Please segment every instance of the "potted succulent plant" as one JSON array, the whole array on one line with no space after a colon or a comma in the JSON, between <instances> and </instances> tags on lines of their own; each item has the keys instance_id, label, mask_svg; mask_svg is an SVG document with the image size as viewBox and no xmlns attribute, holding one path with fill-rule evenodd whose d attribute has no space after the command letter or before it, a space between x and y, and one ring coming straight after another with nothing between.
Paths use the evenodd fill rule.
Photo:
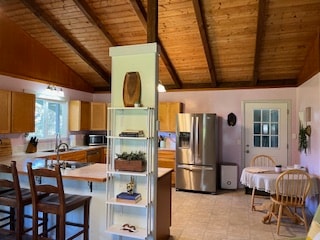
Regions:
<instances>
[{"instance_id":1,"label":"potted succulent plant","mask_svg":"<svg viewBox=\"0 0 320 240\"><path fill-rule=\"evenodd\" d=\"M116 154L117 158L115 160L115 169L121 171L130 171L141 172L145 171L146 167L146 160L145 153L141 151L137 151L139 152L133 152L127 153L129 152L124 152L120 154Z\"/></svg>"}]
</instances>

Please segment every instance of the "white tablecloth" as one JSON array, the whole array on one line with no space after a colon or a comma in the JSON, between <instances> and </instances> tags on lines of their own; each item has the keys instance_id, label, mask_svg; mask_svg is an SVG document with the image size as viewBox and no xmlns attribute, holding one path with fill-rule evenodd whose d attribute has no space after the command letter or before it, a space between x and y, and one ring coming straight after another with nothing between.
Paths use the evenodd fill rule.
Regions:
<instances>
[{"instance_id":1,"label":"white tablecloth","mask_svg":"<svg viewBox=\"0 0 320 240\"><path fill-rule=\"evenodd\" d=\"M267 192L271 194L275 194L275 189L276 179L279 175L281 173L275 173L274 171L274 167L246 167L248 168L244 168L241 175L240 182L244 185L250 188L255 188L261 191L263 191ZM311 184L311 188L308 196L314 196L318 194L319 194L318 183L318 181L316 177L311 175L312 182Z\"/></svg>"}]
</instances>

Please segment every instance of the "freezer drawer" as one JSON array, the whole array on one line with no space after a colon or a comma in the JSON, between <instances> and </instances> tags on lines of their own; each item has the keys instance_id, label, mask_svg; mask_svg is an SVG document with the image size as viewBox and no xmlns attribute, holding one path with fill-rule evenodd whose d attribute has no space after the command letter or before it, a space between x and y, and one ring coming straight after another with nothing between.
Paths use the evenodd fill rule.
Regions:
<instances>
[{"instance_id":1,"label":"freezer drawer","mask_svg":"<svg viewBox=\"0 0 320 240\"><path fill-rule=\"evenodd\" d=\"M179 190L185 190L198 191L203 192L216 193L216 168L214 167L196 166L192 166L178 165L176 169L176 189Z\"/></svg>"}]
</instances>

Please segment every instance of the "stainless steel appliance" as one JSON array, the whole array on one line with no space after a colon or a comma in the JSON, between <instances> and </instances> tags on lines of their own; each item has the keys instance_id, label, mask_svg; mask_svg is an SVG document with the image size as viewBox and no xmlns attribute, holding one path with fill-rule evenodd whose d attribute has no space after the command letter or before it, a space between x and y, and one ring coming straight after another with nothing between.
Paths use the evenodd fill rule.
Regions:
<instances>
[{"instance_id":1,"label":"stainless steel appliance","mask_svg":"<svg viewBox=\"0 0 320 240\"><path fill-rule=\"evenodd\" d=\"M217 186L217 169L218 147L218 136L217 125L218 119L216 114L212 113L197 114L185 113L181 113L177 115L176 150L176 190L187 190L204 192L215 193Z\"/></svg>"},{"instance_id":2,"label":"stainless steel appliance","mask_svg":"<svg viewBox=\"0 0 320 240\"><path fill-rule=\"evenodd\" d=\"M106 145L107 143L107 136L102 134L100 135L87 135L85 136L86 140L86 145L93 146L102 145Z\"/></svg>"}]
</instances>

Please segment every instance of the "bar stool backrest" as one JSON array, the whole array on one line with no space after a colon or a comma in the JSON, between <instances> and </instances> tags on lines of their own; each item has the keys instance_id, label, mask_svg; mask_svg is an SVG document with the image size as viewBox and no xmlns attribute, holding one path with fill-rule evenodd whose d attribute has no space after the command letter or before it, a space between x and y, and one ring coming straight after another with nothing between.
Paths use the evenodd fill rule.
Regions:
<instances>
[{"instance_id":1,"label":"bar stool backrest","mask_svg":"<svg viewBox=\"0 0 320 240\"><path fill-rule=\"evenodd\" d=\"M18 174L15 161L12 161L10 165L0 164L0 173L2 173L7 174L7 178L1 178L0 181L0 194L11 190L15 190L17 201L22 199L20 185L19 181Z\"/></svg>"},{"instance_id":2,"label":"bar stool backrest","mask_svg":"<svg viewBox=\"0 0 320 240\"><path fill-rule=\"evenodd\" d=\"M59 204L61 208L63 208L65 204L64 198L65 199L63 183L60 169L59 165L55 165L54 171L53 169L42 168L36 169L32 169L32 163L28 163L27 166L29 178L30 187L33 201L34 204L38 204L39 198L37 194L40 192L49 194L57 194L59 197ZM49 183L51 184L43 182L47 179L49 179L54 180Z\"/></svg>"}]
</instances>

